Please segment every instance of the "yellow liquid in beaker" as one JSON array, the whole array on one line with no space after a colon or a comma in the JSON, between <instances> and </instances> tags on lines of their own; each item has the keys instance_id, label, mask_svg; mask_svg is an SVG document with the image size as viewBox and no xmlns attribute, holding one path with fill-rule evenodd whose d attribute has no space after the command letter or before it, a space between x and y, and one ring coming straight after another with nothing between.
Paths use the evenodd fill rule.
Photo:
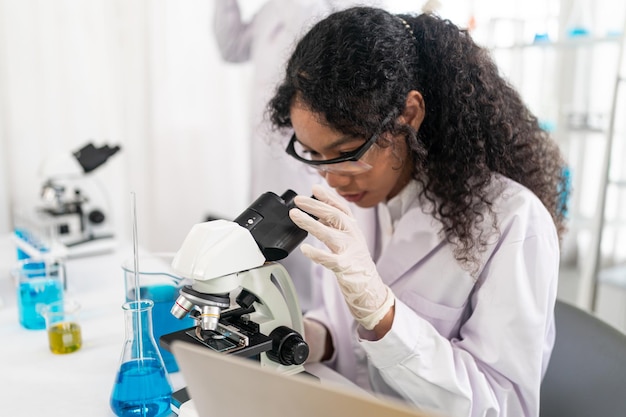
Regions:
<instances>
[{"instance_id":1,"label":"yellow liquid in beaker","mask_svg":"<svg viewBox=\"0 0 626 417\"><path fill-rule=\"evenodd\" d=\"M56 354L64 354L73 352L79 349L82 345L82 338L80 326L77 323L65 322L63 323L59 323L52 326L48 329L48 334L50 350Z\"/></svg>"}]
</instances>

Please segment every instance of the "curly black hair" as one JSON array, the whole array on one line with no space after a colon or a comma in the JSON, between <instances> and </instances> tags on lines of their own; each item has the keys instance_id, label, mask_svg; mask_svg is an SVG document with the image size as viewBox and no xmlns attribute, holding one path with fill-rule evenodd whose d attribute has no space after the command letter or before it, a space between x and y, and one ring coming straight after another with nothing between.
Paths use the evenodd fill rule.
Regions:
<instances>
[{"instance_id":1,"label":"curly black hair","mask_svg":"<svg viewBox=\"0 0 626 417\"><path fill-rule=\"evenodd\" d=\"M368 137L381 129L381 123L389 114L399 116L403 112L408 91L415 90L422 94L427 112L418 132L409 126L401 125L393 117L383 131L405 134L414 164L413 177L423 185L421 197L431 202L432 214L443 223L443 234L454 246L457 260L475 271L479 257L476 253L485 249L490 234L485 232L485 220L491 217L491 235L497 231L492 205L494 196L488 192L494 173L499 173L529 188L542 202L551 214L560 237L565 233L564 172L565 164L557 145L540 126L517 92L500 74L488 51L476 44L468 32L435 15L393 15L379 8L357 7L337 12L317 23L297 44L287 66L285 76L268 106L270 120L277 129L291 128L290 110L295 98L316 113L322 115L331 127L343 133ZM381 136L378 145L388 146Z\"/></svg>"}]
</instances>

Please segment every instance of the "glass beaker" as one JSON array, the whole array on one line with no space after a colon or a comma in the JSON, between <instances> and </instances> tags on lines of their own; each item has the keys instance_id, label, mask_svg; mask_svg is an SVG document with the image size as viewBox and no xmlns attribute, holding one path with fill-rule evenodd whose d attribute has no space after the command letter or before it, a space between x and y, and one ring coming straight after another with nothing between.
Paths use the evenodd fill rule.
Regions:
<instances>
[{"instance_id":1,"label":"glass beaker","mask_svg":"<svg viewBox=\"0 0 626 417\"><path fill-rule=\"evenodd\" d=\"M180 289L187 281L175 274L171 267L174 254L163 253L139 257L139 271L136 282L133 259L126 260L122 265L124 276L126 301L132 301L137 299L136 285L139 285L139 299L153 301L154 305L152 311L153 335L159 349L168 373L178 372L179 368L173 355L159 345L160 336L195 326L194 318L187 316L181 320L169 313L178 296Z\"/></svg>"},{"instance_id":2,"label":"glass beaker","mask_svg":"<svg viewBox=\"0 0 626 417\"><path fill-rule=\"evenodd\" d=\"M17 290L17 301L19 321L22 326L28 329L39 330L46 328L45 319L41 313L41 308L45 305L62 300L65 286L65 268L63 263L58 260L44 260L28 259L19 262L17 267L12 271L16 282Z\"/></svg>"},{"instance_id":3,"label":"glass beaker","mask_svg":"<svg viewBox=\"0 0 626 417\"><path fill-rule=\"evenodd\" d=\"M55 354L65 354L74 352L80 349L82 345L82 333L78 318L80 309L80 304L74 300L70 300L66 299L49 304L43 306L40 312L45 318L49 342L50 351Z\"/></svg>"},{"instance_id":4,"label":"glass beaker","mask_svg":"<svg viewBox=\"0 0 626 417\"><path fill-rule=\"evenodd\" d=\"M110 400L111 410L119 417L154 417L168 414L170 410L170 405L172 390L164 364L152 332L152 313L153 303L150 299L126 302L123 306L125 321L125 340L120 362L120 367L116 376Z\"/></svg>"}]
</instances>

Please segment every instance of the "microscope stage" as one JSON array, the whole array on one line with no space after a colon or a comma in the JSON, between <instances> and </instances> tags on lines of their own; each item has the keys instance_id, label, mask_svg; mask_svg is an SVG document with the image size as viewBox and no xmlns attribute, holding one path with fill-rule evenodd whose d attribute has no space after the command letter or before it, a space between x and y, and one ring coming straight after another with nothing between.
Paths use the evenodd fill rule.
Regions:
<instances>
[{"instance_id":1,"label":"microscope stage","mask_svg":"<svg viewBox=\"0 0 626 417\"><path fill-rule=\"evenodd\" d=\"M162 347L171 352L171 344L176 340L182 341L209 348L215 351L246 357L250 357L255 356L272 349L272 339L260 333L247 334L249 341L248 346L240 347L230 339L225 337L219 337L210 339L200 340L196 335L196 326L179 331L161 336L159 342Z\"/></svg>"}]
</instances>

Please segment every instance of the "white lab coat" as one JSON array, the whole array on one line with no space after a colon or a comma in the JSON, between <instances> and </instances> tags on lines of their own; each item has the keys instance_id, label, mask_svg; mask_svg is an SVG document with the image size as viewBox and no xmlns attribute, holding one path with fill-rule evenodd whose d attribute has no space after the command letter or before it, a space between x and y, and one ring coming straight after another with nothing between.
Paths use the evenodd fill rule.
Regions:
<instances>
[{"instance_id":1,"label":"white lab coat","mask_svg":"<svg viewBox=\"0 0 626 417\"><path fill-rule=\"evenodd\" d=\"M438 411L448 416L497 416L518 417L538 415L540 382L545 372L555 337L553 311L556 295L559 261L559 242L551 217L539 200L526 188L505 178L506 188L495 203L501 233L489 246L476 282L454 259L451 248L438 234L440 224L423 213L416 198L400 219L391 238L376 262L379 274L396 296L395 316L392 329L379 341L368 341L364 329L357 327L346 306L333 274L319 266L315 268L322 288L323 304L306 315L325 324L332 335L335 353L328 365L358 384L374 391L402 398L422 409ZM373 252L380 234L377 219L379 207L367 210L351 207Z\"/></svg>"}]
</instances>

